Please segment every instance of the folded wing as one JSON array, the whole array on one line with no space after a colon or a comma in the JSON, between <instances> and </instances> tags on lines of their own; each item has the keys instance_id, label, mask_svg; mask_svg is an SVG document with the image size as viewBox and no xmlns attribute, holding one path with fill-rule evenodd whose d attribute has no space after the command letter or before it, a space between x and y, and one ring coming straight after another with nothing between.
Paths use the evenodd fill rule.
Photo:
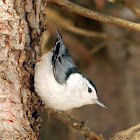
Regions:
<instances>
[{"instance_id":1,"label":"folded wing","mask_svg":"<svg viewBox=\"0 0 140 140\"><path fill-rule=\"evenodd\" d=\"M54 76L57 82L61 84L65 83L67 79L70 75L72 73L77 73L78 71L68 51L64 45L63 42L61 34L60 34L57 29L57 37L55 45L53 49L53 53L52 60L53 70Z\"/></svg>"}]
</instances>

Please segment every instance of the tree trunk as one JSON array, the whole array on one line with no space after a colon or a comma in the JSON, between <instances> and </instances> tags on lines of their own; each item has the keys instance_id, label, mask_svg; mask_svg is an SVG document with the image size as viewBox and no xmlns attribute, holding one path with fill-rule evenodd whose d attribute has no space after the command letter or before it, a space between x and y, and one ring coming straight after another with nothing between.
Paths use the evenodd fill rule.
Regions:
<instances>
[{"instance_id":1,"label":"tree trunk","mask_svg":"<svg viewBox=\"0 0 140 140\"><path fill-rule=\"evenodd\" d=\"M41 36L45 28L45 24L43 12L45 8L46 4L46 0L27 0L23 1L19 0L0 0L0 140L25 139L32 139L34 140L38 138L39 130L39 123L38 125L39 117L39 110L41 104L39 98L35 94L32 89L32 80L31 75L32 67L28 67L28 70L23 67L23 64L33 61L37 60L40 56L41 44Z\"/></svg>"}]
</instances>

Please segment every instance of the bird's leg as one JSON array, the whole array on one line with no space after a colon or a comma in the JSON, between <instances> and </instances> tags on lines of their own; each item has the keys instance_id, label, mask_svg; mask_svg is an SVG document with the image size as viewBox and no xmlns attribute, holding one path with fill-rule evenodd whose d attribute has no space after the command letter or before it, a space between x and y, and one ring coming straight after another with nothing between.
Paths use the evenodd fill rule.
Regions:
<instances>
[{"instance_id":1,"label":"bird's leg","mask_svg":"<svg viewBox=\"0 0 140 140\"><path fill-rule=\"evenodd\" d=\"M51 119L50 115L52 114L52 110L49 109L47 112L47 116L49 121L51 121Z\"/></svg>"},{"instance_id":2,"label":"bird's leg","mask_svg":"<svg viewBox=\"0 0 140 140\"><path fill-rule=\"evenodd\" d=\"M52 109L45 105L45 108L47 112L47 116L49 121L51 121L51 116L50 118L51 115L56 113L56 111Z\"/></svg>"}]
</instances>

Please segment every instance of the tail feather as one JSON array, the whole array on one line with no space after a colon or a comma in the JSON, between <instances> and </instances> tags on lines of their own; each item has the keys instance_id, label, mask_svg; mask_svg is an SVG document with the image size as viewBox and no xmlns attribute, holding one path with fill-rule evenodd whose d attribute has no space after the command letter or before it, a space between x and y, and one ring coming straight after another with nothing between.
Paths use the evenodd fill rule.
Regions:
<instances>
[{"instance_id":1,"label":"tail feather","mask_svg":"<svg viewBox=\"0 0 140 140\"><path fill-rule=\"evenodd\" d=\"M66 49L64 45L63 46L63 42L61 34L60 35L58 28L56 31L57 35L55 45L53 49L52 63L54 65L56 64L54 64L57 58L63 55L64 55Z\"/></svg>"},{"instance_id":2,"label":"tail feather","mask_svg":"<svg viewBox=\"0 0 140 140\"><path fill-rule=\"evenodd\" d=\"M53 49L53 51L54 55L58 57L66 54L67 50L64 45L63 42L62 37L58 29L56 31L57 35L55 45Z\"/></svg>"},{"instance_id":3,"label":"tail feather","mask_svg":"<svg viewBox=\"0 0 140 140\"><path fill-rule=\"evenodd\" d=\"M62 37L58 29L56 29L56 35L57 33L56 42L63 39L62 38Z\"/></svg>"},{"instance_id":4,"label":"tail feather","mask_svg":"<svg viewBox=\"0 0 140 140\"><path fill-rule=\"evenodd\" d=\"M53 49L53 53L52 60L53 70L54 76L57 82L62 84L62 83L66 82L67 77L68 77L67 73L69 73L69 69L71 69L76 68L76 67L69 53L63 43L62 37L57 28L56 34L57 32L57 37L54 48Z\"/></svg>"}]
</instances>

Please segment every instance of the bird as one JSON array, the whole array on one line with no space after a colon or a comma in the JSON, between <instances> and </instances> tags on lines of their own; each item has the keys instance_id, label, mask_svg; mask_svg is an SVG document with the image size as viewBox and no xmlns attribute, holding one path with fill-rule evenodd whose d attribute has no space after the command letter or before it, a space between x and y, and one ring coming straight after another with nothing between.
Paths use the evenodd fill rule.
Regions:
<instances>
[{"instance_id":1,"label":"bird","mask_svg":"<svg viewBox=\"0 0 140 140\"><path fill-rule=\"evenodd\" d=\"M70 54L65 46L61 35L57 29L56 31L57 35L55 44L53 48L42 56L39 62L36 63L35 68L34 83L35 91L37 92L44 104L51 108L55 110L61 111L65 111L70 110L74 108L78 108L85 105L97 104L104 108L111 110L105 104L99 100L96 87L94 83L83 74L79 72L75 64L74 63Z\"/></svg>"}]
</instances>

